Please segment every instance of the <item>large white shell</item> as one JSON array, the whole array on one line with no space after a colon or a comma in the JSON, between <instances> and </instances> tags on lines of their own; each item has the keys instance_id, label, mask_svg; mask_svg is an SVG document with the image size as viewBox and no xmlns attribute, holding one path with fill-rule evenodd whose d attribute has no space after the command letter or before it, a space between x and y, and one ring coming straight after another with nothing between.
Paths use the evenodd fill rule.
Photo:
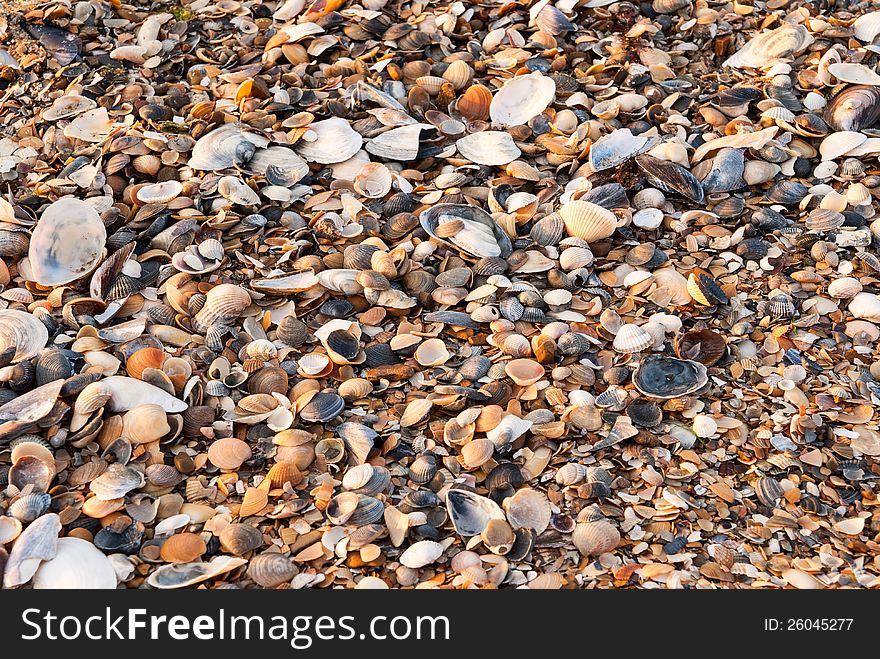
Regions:
<instances>
[{"instance_id":1,"label":"large white shell","mask_svg":"<svg viewBox=\"0 0 880 659\"><path fill-rule=\"evenodd\" d=\"M490 105L490 115L492 122L505 126L515 126L524 124L534 117L542 113L554 99L556 92L556 86L553 79L543 75L539 72L534 72L529 74L515 77L509 80L505 84L494 96Z\"/></svg>"},{"instance_id":2,"label":"large white shell","mask_svg":"<svg viewBox=\"0 0 880 659\"><path fill-rule=\"evenodd\" d=\"M385 159L404 162L416 159L419 149L420 134L422 130L433 128L430 124L416 123L391 129L377 136L368 142L365 147L367 152Z\"/></svg>"},{"instance_id":3,"label":"large white shell","mask_svg":"<svg viewBox=\"0 0 880 659\"><path fill-rule=\"evenodd\" d=\"M852 25L853 31L853 35L859 40L865 43L871 43L880 32L880 11L875 11L859 16Z\"/></svg>"},{"instance_id":4,"label":"large white shell","mask_svg":"<svg viewBox=\"0 0 880 659\"><path fill-rule=\"evenodd\" d=\"M75 537L58 538L56 557L42 563L33 577L33 589L115 589L117 584L116 574L112 564L106 555L89 542Z\"/></svg>"},{"instance_id":5,"label":"large white shell","mask_svg":"<svg viewBox=\"0 0 880 659\"><path fill-rule=\"evenodd\" d=\"M436 561L442 554L444 549L443 545L437 542L426 540L414 543L400 555L399 560L403 566L413 569L418 569Z\"/></svg>"},{"instance_id":6,"label":"large white shell","mask_svg":"<svg viewBox=\"0 0 880 659\"><path fill-rule=\"evenodd\" d=\"M853 131L838 131L827 136L822 142L819 149L823 161L827 161L834 160L851 152L863 143L867 141L868 136L862 133Z\"/></svg>"},{"instance_id":7,"label":"large white shell","mask_svg":"<svg viewBox=\"0 0 880 659\"><path fill-rule=\"evenodd\" d=\"M47 343L49 337L47 328L40 320L31 314L15 309L2 309L0 313L0 352L14 347L16 350L11 363L17 363L24 360L30 359L38 354Z\"/></svg>"},{"instance_id":8,"label":"large white shell","mask_svg":"<svg viewBox=\"0 0 880 659\"><path fill-rule=\"evenodd\" d=\"M225 124L201 137L194 146L188 164L193 169L211 171L225 169L238 164L244 164L251 160L255 153L258 145L265 146L265 142L259 143L260 137L243 132L240 126L231 123Z\"/></svg>"},{"instance_id":9,"label":"large white shell","mask_svg":"<svg viewBox=\"0 0 880 659\"><path fill-rule=\"evenodd\" d=\"M107 236L105 226L93 206L75 198L70 197L60 199L49 206L43 213L33 232L30 243L28 257L35 282L42 286L56 286L74 281L92 271L102 259Z\"/></svg>"},{"instance_id":10,"label":"large white shell","mask_svg":"<svg viewBox=\"0 0 880 659\"><path fill-rule=\"evenodd\" d=\"M307 161L323 164L333 164L345 161L355 155L363 144L363 139L360 134L353 130L347 121L337 116L329 119L313 123L308 128L307 134L297 145L298 154Z\"/></svg>"},{"instance_id":11,"label":"large white shell","mask_svg":"<svg viewBox=\"0 0 880 659\"><path fill-rule=\"evenodd\" d=\"M870 68L862 64L837 62L829 65L827 69L829 73L840 81L855 84L880 85L880 75Z\"/></svg>"},{"instance_id":12,"label":"large white shell","mask_svg":"<svg viewBox=\"0 0 880 659\"><path fill-rule=\"evenodd\" d=\"M97 104L93 99L76 94L68 94L58 98L53 102L52 106L42 113L43 120L48 121L54 121L74 116L96 108Z\"/></svg>"},{"instance_id":13,"label":"large white shell","mask_svg":"<svg viewBox=\"0 0 880 659\"><path fill-rule=\"evenodd\" d=\"M103 141L110 133L114 126L114 122L109 116L106 108L100 107L88 111L78 116L67 125L63 132L66 137L94 143Z\"/></svg>"},{"instance_id":14,"label":"large white shell","mask_svg":"<svg viewBox=\"0 0 880 659\"><path fill-rule=\"evenodd\" d=\"M784 24L778 28L760 34L754 37L742 48L738 50L722 64L736 68L769 68L781 61L789 60L801 52L815 40L804 25Z\"/></svg>"},{"instance_id":15,"label":"large white shell","mask_svg":"<svg viewBox=\"0 0 880 659\"><path fill-rule=\"evenodd\" d=\"M849 304L848 309L854 318L866 320L874 322L880 322L880 297L874 294L865 292L856 294Z\"/></svg>"},{"instance_id":16,"label":"large white shell","mask_svg":"<svg viewBox=\"0 0 880 659\"><path fill-rule=\"evenodd\" d=\"M499 166L509 164L520 156L521 152L508 133L497 131L483 131L467 135L457 140L456 147L462 156L474 163L491 166Z\"/></svg>"}]
</instances>

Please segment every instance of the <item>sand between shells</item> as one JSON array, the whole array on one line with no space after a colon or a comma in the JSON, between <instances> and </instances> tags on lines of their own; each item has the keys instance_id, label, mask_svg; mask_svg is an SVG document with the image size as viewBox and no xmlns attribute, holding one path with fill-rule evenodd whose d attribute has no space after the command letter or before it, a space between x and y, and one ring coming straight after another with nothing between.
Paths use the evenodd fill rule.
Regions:
<instances>
[{"instance_id":1,"label":"sand between shells","mask_svg":"<svg viewBox=\"0 0 880 659\"><path fill-rule=\"evenodd\" d=\"M496 5L324 0L184 2L158 12L123 2L15 2L0 20L0 487L0 562L4 588L869 588L880 585L878 387L880 191L880 13L865 4L665 0L643 3L565 0Z\"/></svg>"}]
</instances>

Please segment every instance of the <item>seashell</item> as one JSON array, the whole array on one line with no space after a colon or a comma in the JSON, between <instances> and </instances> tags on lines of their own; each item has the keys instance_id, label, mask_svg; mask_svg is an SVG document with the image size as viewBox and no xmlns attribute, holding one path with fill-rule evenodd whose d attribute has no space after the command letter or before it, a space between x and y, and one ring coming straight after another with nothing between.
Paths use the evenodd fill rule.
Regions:
<instances>
[{"instance_id":1,"label":"seashell","mask_svg":"<svg viewBox=\"0 0 880 659\"><path fill-rule=\"evenodd\" d=\"M242 287L231 284L221 284L208 291L207 298L203 307L192 319L193 329L201 333L206 332L212 325L225 324L234 320L251 304L250 295Z\"/></svg>"},{"instance_id":2,"label":"seashell","mask_svg":"<svg viewBox=\"0 0 880 659\"><path fill-rule=\"evenodd\" d=\"M113 463L104 472L89 484L89 488L99 500L108 501L123 497L129 492L143 486L145 482L144 474L138 470L118 463Z\"/></svg>"},{"instance_id":3,"label":"seashell","mask_svg":"<svg viewBox=\"0 0 880 659\"><path fill-rule=\"evenodd\" d=\"M733 55L723 62L722 66L727 66L735 68L768 68L781 61L791 59L809 46L815 40L805 26L786 23L776 29L763 32L749 40L744 47L736 51Z\"/></svg>"},{"instance_id":4,"label":"seashell","mask_svg":"<svg viewBox=\"0 0 880 659\"><path fill-rule=\"evenodd\" d=\"M832 297L839 299L849 299L854 297L862 291L862 285L859 280L853 277L841 277L831 282L827 288L827 293Z\"/></svg>"},{"instance_id":5,"label":"seashell","mask_svg":"<svg viewBox=\"0 0 880 659\"><path fill-rule=\"evenodd\" d=\"M236 470L246 461L251 459L252 455L250 447L240 439L230 437L215 440L208 448L208 458L212 464L221 469L226 470Z\"/></svg>"},{"instance_id":6,"label":"seashell","mask_svg":"<svg viewBox=\"0 0 880 659\"><path fill-rule=\"evenodd\" d=\"M353 186L356 192L368 198L381 198L388 194L394 181L390 171L386 166L379 163L367 163L360 170L353 180Z\"/></svg>"},{"instance_id":7,"label":"seashell","mask_svg":"<svg viewBox=\"0 0 880 659\"><path fill-rule=\"evenodd\" d=\"M128 439L134 444L150 443L159 439L170 432L171 428L167 421L167 415L164 408L157 404L143 404L135 407L126 413L123 417L123 424L122 435Z\"/></svg>"},{"instance_id":8,"label":"seashell","mask_svg":"<svg viewBox=\"0 0 880 659\"><path fill-rule=\"evenodd\" d=\"M650 183L666 192L677 193L697 203L703 203L705 194L702 184L693 174L679 164L663 160L647 154L643 154L636 157L637 164L645 173Z\"/></svg>"},{"instance_id":9,"label":"seashell","mask_svg":"<svg viewBox=\"0 0 880 659\"><path fill-rule=\"evenodd\" d=\"M278 324L276 331L276 337L286 345L292 347L298 347L307 341L310 335L308 328L304 323L292 315L286 315Z\"/></svg>"},{"instance_id":10,"label":"seashell","mask_svg":"<svg viewBox=\"0 0 880 659\"><path fill-rule=\"evenodd\" d=\"M113 129L115 124L104 107L99 107L80 114L68 123L63 132L65 137L92 143L99 143L105 140Z\"/></svg>"},{"instance_id":11,"label":"seashell","mask_svg":"<svg viewBox=\"0 0 880 659\"><path fill-rule=\"evenodd\" d=\"M574 485L585 480L587 475L587 466L577 463L567 463L558 469L555 476L555 480L559 485L568 486Z\"/></svg>"},{"instance_id":12,"label":"seashell","mask_svg":"<svg viewBox=\"0 0 880 659\"><path fill-rule=\"evenodd\" d=\"M880 75L865 65L856 63L833 62L827 66L827 72L842 82L855 84L876 85L880 84Z\"/></svg>"},{"instance_id":13,"label":"seashell","mask_svg":"<svg viewBox=\"0 0 880 659\"><path fill-rule=\"evenodd\" d=\"M880 119L880 89L874 86L866 85L858 85L845 89L835 96L831 103L826 107L823 117L830 127L838 131L860 131L876 124Z\"/></svg>"},{"instance_id":14,"label":"seashell","mask_svg":"<svg viewBox=\"0 0 880 659\"><path fill-rule=\"evenodd\" d=\"M23 523L32 523L43 516L48 510L51 503L51 497L47 494L40 492L33 492L19 497L8 506L8 513L14 518ZM22 541L20 536L18 543Z\"/></svg>"},{"instance_id":15,"label":"seashell","mask_svg":"<svg viewBox=\"0 0 880 659\"><path fill-rule=\"evenodd\" d=\"M206 544L200 535L192 533L181 533L169 536L163 543L160 550L160 558L164 561L171 563L187 563L199 560L207 550Z\"/></svg>"},{"instance_id":16,"label":"seashell","mask_svg":"<svg viewBox=\"0 0 880 659\"><path fill-rule=\"evenodd\" d=\"M709 274L704 271L697 269L690 273L687 282L687 289L691 297L698 303L708 306L723 304L727 304L729 300L721 288Z\"/></svg>"},{"instance_id":17,"label":"seashell","mask_svg":"<svg viewBox=\"0 0 880 659\"><path fill-rule=\"evenodd\" d=\"M495 446L489 439L475 439L468 442L461 447L461 458L465 467L469 469L476 469L481 467L491 460L495 450Z\"/></svg>"},{"instance_id":18,"label":"seashell","mask_svg":"<svg viewBox=\"0 0 880 659\"><path fill-rule=\"evenodd\" d=\"M632 421L633 425L640 427L651 428L658 426L662 422L663 416L662 409L657 405L645 399L639 398L631 403L626 409L626 413Z\"/></svg>"},{"instance_id":19,"label":"seashell","mask_svg":"<svg viewBox=\"0 0 880 659\"><path fill-rule=\"evenodd\" d=\"M12 588L25 584L31 580L43 561L51 560L58 554L58 538L62 527L59 516L54 513L48 513L30 524L21 534L13 545L6 561L3 577L3 588ZM46 508L48 508L49 495L31 495L44 497L47 501Z\"/></svg>"},{"instance_id":20,"label":"seashell","mask_svg":"<svg viewBox=\"0 0 880 659\"><path fill-rule=\"evenodd\" d=\"M796 308L791 297L784 294L780 294L770 298L767 308L772 318L779 320L786 320L792 318L796 313Z\"/></svg>"},{"instance_id":21,"label":"seashell","mask_svg":"<svg viewBox=\"0 0 880 659\"><path fill-rule=\"evenodd\" d=\"M15 364L33 358L41 351L48 341L49 337L47 327L36 317L28 313L14 309L0 309L0 353L13 352L10 363Z\"/></svg>"},{"instance_id":22,"label":"seashell","mask_svg":"<svg viewBox=\"0 0 880 659\"><path fill-rule=\"evenodd\" d=\"M310 124L306 136L297 143L297 153L308 162L316 162L322 164L332 164L344 162L355 155L360 149L363 143L363 139L360 134L353 130L347 121L338 117L332 117L328 119Z\"/></svg>"},{"instance_id":23,"label":"seashell","mask_svg":"<svg viewBox=\"0 0 880 659\"><path fill-rule=\"evenodd\" d=\"M504 500L504 509L511 527L515 529L524 528L531 528L538 534L542 533L549 526L552 513L549 501L544 493L530 488L523 488L510 497Z\"/></svg>"},{"instance_id":24,"label":"seashell","mask_svg":"<svg viewBox=\"0 0 880 659\"><path fill-rule=\"evenodd\" d=\"M745 166L744 154L742 149L730 148L722 148L711 161L711 167L708 172L701 180L702 187L705 193L711 193L726 192L739 189L744 187L743 175Z\"/></svg>"},{"instance_id":25,"label":"seashell","mask_svg":"<svg viewBox=\"0 0 880 659\"><path fill-rule=\"evenodd\" d=\"M438 366L446 362L451 356L446 347L445 343L440 339L429 339L419 344L413 356L420 365L429 367Z\"/></svg>"},{"instance_id":26,"label":"seashell","mask_svg":"<svg viewBox=\"0 0 880 659\"><path fill-rule=\"evenodd\" d=\"M819 151L823 161L834 160L847 154L862 144L868 139L867 135L854 131L838 131L830 135L823 140L819 147Z\"/></svg>"},{"instance_id":27,"label":"seashell","mask_svg":"<svg viewBox=\"0 0 880 659\"><path fill-rule=\"evenodd\" d=\"M219 537L220 545L223 550L234 555L241 555L258 548L263 545L263 537L259 530L252 526L242 523L230 523L220 532Z\"/></svg>"},{"instance_id":28,"label":"seashell","mask_svg":"<svg viewBox=\"0 0 880 659\"><path fill-rule=\"evenodd\" d=\"M619 128L600 138L590 146L589 161L593 171L598 172L616 167L654 146L655 141L650 141L646 135L633 135L629 128Z\"/></svg>"},{"instance_id":29,"label":"seashell","mask_svg":"<svg viewBox=\"0 0 880 659\"><path fill-rule=\"evenodd\" d=\"M492 500L469 491L457 489L450 489L446 496L446 504L449 517L456 532L463 537L468 537L480 535L492 519L505 520L505 515L501 508Z\"/></svg>"},{"instance_id":30,"label":"seashell","mask_svg":"<svg viewBox=\"0 0 880 659\"><path fill-rule=\"evenodd\" d=\"M298 573L298 569L291 559L279 553L261 553L252 558L248 566L247 576L258 585L265 588L272 588L291 581Z\"/></svg>"},{"instance_id":31,"label":"seashell","mask_svg":"<svg viewBox=\"0 0 880 659\"><path fill-rule=\"evenodd\" d=\"M556 94L556 85L553 79L536 71L529 74L517 76L508 80L495 94L490 104L489 112L492 122L504 126L516 126L525 124L531 119L541 114L553 100Z\"/></svg>"},{"instance_id":32,"label":"seashell","mask_svg":"<svg viewBox=\"0 0 880 659\"><path fill-rule=\"evenodd\" d=\"M452 84L453 88L457 90L463 89L469 85L473 79L474 72L470 65L465 60L453 60L443 73L443 78Z\"/></svg>"},{"instance_id":33,"label":"seashell","mask_svg":"<svg viewBox=\"0 0 880 659\"><path fill-rule=\"evenodd\" d=\"M624 324L618 331L613 342L613 348L619 352L628 353L634 353L649 349L653 346L654 342L653 336L642 328L633 324Z\"/></svg>"},{"instance_id":34,"label":"seashell","mask_svg":"<svg viewBox=\"0 0 880 659\"><path fill-rule=\"evenodd\" d=\"M419 220L423 229L434 238L441 242L475 257L507 257L514 251L509 238L484 210L471 206L454 204L438 204L420 214ZM465 226L455 234L444 239L437 236L436 231L440 225L458 220Z\"/></svg>"},{"instance_id":35,"label":"seashell","mask_svg":"<svg viewBox=\"0 0 880 659\"><path fill-rule=\"evenodd\" d=\"M33 589L115 589L117 582L116 572L110 560L90 542L75 537L65 537L57 539L57 550L54 557L41 563L33 577Z\"/></svg>"},{"instance_id":36,"label":"seashell","mask_svg":"<svg viewBox=\"0 0 880 659\"><path fill-rule=\"evenodd\" d=\"M179 181L173 180L169 180L158 183L147 185L137 190L137 200L145 204L164 204L169 202L182 193L183 187Z\"/></svg>"},{"instance_id":37,"label":"seashell","mask_svg":"<svg viewBox=\"0 0 880 659\"><path fill-rule=\"evenodd\" d=\"M675 350L678 357L682 359L697 361L708 367L713 366L728 350L723 336L710 329L692 330L684 333L675 340Z\"/></svg>"},{"instance_id":38,"label":"seashell","mask_svg":"<svg viewBox=\"0 0 880 659\"><path fill-rule=\"evenodd\" d=\"M107 235L102 221L92 205L74 198L63 198L51 204L42 214L33 231L28 252L30 267L35 282L42 286L56 286L71 282L91 272L102 259Z\"/></svg>"},{"instance_id":39,"label":"seashell","mask_svg":"<svg viewBox=\"0 0 880 659\"><path fill-rule=\"evenodd\" d=\"M759 185L771 181L780 173L781 169L778 165L760 160L749 160L745 162L742 177L744 182L748 185Z\"/></svg>"},{"instance_id":40,"label":"seashell","mask_svg":"<svg viewBox=\"0 0 880 659\"><path fill-rule=\"evenodd\" d=\"M692 427L696 436L701 438L712 437L718 430L718 425L712 417L705 415L698 415L694 417Z\"/></svg>"},{"instance_id":41,"label":"seashell","mask_svg":"<svg viewBox=\"0 0 880 659\"><path fill-rule=\"evenodd\" d=\"M8 472L9 483L22 490L28 485L32 485L35 491L47 491L55 473L54 459L50 466L45 459L32 455L20 455L15 458L13 463Z\"/></svg>"},{"instance_id":42,"label":"seashell","mask_svg":"<svg viewBox=\"0 0 880 659\"><path fill-rule=\"evenodd\" d=\"M776 505L783 496L783 491L779 482L772 478L763 477L756 480L753 487L758 498L764 505L771 509L776 507Z\"/></svg>"},{"instance_id":43,"label":"seashell","mask_svg":"<svg viewBox=\"0 0 880 659\"><path fill-rule=\"evenodd\" d=\"M880 322L880 297L874 294L865 292L860 292L853 297L848 305L848 309L851 315L857 319L861 319L873 322Z\"/></svg>"},{"instance_id":44,"label":"seashell","mask_svg":"<svg viewBox=\"0 0 880 659\"><path fill-rule=\"evenodd\" d=\"M860 15L851 25L854 37L862 42L870 44L880 32L880 12L876 11Z\"/></svg>"},{"instance_id":45,"label":"seashell","mask_svg":"<svg viewBox=\"0 0 880 659\"><path fill-rule=\"evenodd\" d=\"M362 378L353 378L340 383L338 389L338 393L346 402L350 402L367 397L373 390L373 385L369 381Z\"/></svg>"},{"instance_id":46,"label":"seashell","mask_svg":"<svg viewBox=\"0 0 880 659\"><path fill-rule=\"evenodd\" d=\"M505 520L491 519L481 534L481 538L484 544L493 554L500 555L506 555L512 548L516 538L514 531Z\"/></svg>"},{"instance_id":47,"label":"seashell","mask_svg":"<svg viewBox=\"0 0 880 659\"><path fill-rule=\"evenodd\" d=\"M444 546L440 543L428 540L423 540L412 544L400 555L399 559L400 563L406 567L413 569L418 569L435 562L443 554Z\"/></svg>"},{"instance_id":48,"label":"seashell","mask_svg":"<svg viewBox=\"0 0 880 659\"><path fill-rule=\"evenodd\" d=\"M645 395L655 398L666 399L676 398L696 392L708 383L708 375L705 365L689 360L677 359L661 355L650 355L641 359L637 369L633 374L633 383L638 390Z\"/></svg>"},{"instance_id":49,"label":"seashell","mask_svg":"<svg viewBox=\"0 0 880 659\"><path fill-rule=\"evenodd\" d=\"M191 586L222 575L246 564L246 559L228 556L216 556L209 563L199 562L182 563L162 566L152 572L146 581L151 587L159 589L173 589Z\"/></svg>"},{"instance_id":50,"label":"seashell","mask_svg":"<svg viewBox=\"0 0 880 659\"><path fill-rule=\"evenodd\" d=\"M370 153L391 160L405 161L415 159L418 155L420 144L420 135L423 130L432 128L431 124L415 123L388 130L379 135L368 142L365 148Z\"/></svg>"},{"instance_id":51,"label":"seashell","mask_svg":"<svg viewBox=\"0 0 880 659\"><path fill-rule=\"evenodd\" d=\"M422 453L412 462L409 468L409 476L416 484L425 484L431 481L437 472L438 468L436 457L431 453Z\"/></svg>"},{"instance_id":52,"label":"seashell","mask_svg":"<svg viewBox=\"0 0 880 659\"><path fill-rule=\"evenodd\" d=\"M466 119L472 121L483 121L489 118L490 114L490 107L493 100L493 96L491 90L484 86L479 84L475 84L470 86L459 98L456 104L457 111Z\"/></svg>"},{"instance_id":53,"label":"seashell","mask_svg":"<svg viewBox=\"0 0 880 659\"><path fill-rule=\"evenodd\" d=\"M245 183L235 176L224 176L219 179L217 186L217 192L223 197L232 203L245 206L253 206L259 204L259 196Z\"/></svg>"},{"instance_id":54,"label":"seashell","mask_svg":"<svg viewBox=\"0 0 880 659\"><path fill-rule=\"evenodd\" d=\"M528 386L537 382L545 377L545 369L540 363L531 359L513 359L505 364L505 372L517 385L524 386Z\"/></svg>"},{"instance_id":55,"label":"seashell","mask_svg":"<svg viewBox=\"0 0 880 659\"><path fill-rule=\"evenodd\" d=\"M238 514L241 519L259 514L266 506L268 502L268 493L264 490L250 486L245 492Z\"/></svg>"},{"instance_id":56,"label":"seashell","mask_svg":"<svg viewBox=\"0 0 880 659\"><path fill-rule=\"evenodd\" d=\"M304 421L311 422L325 423L337 417L341 413L345 406L345 402L338 394L327 392L321 392L314 395L299 411L299 415Z\"/></svg>"},{"instance_id":57,"label":"seashell","mask_svg":"<svg viewBox=\"0 0 880 659\"><path fill-rule=\"evenodd\" d=\"M621 538L620 534L616 527L605 519L583 522L577 524L571 536L572 542L580 553L585 556L598 556L612 551L620 544Z\"/></svg>"},{"instance_id":58,"label":"seashell","mask_svg":"<svg viewBox=\"0 0 880 659\"><path fill-rule=\"evenodd\" d=\"M519 158L521 152L508 133L496 131L481 131L464 136L456 141L456 147L461 155L468 160L479 165L496 166L504 166Z\"/></svg>"},{"instance_id":59,"label":"seashell","mask_svg":"<svg viewBox=\"0 0 880 659\"><path fill-rule=\"evenodd\" d=\"M575 237L580 238L588 242L595 242L611 236L619 225L619 221L616 215L610 211L596 204L586 201L575 200L563 205L559 211L568 234Z\"/></svg>"},{"instance_id":60,"label":"seashell","mask_svg":"<svg viewBox=\"0 0 880 659\"><path fill-rule=\"evenodd\" d=\"M66 95L56 98L51 107L42 112L42 119L45 121L55 121L68 118L96 108L97 104L93 99L76 94L66 94Z\"/></svg>"}]
</instances>

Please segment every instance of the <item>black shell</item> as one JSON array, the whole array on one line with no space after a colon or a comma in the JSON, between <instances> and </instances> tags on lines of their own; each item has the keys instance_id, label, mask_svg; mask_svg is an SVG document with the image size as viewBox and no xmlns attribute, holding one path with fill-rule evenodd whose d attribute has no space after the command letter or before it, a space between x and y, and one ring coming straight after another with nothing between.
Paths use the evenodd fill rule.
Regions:
<instances>
[{"instance_id":1,"label":"black shell","mask_svg":"<svg viewBox=\"0 0 880 659\"><path fill-rule=\"evenodd\" d=\"M666 192L677 193L697 203L702 203L705 195L702 185L690 171L678 164L662 160L649 155L645 154L636 157L636 162L645 173L652 184Z\"/></svg>"},{"instance_id":2,"label":"black shell","mask_svg":"<svg viewBox=\"0 0 880 659\"><path fill-rule=\"evenodd\" d=\"M650 355L643 358L633 376L633 383L639 391L647 396L663 399L675 398L696 392L708 383L707 369L704 365L694 361L678 359L662 355Z\"/></svg>"}]
</instances>

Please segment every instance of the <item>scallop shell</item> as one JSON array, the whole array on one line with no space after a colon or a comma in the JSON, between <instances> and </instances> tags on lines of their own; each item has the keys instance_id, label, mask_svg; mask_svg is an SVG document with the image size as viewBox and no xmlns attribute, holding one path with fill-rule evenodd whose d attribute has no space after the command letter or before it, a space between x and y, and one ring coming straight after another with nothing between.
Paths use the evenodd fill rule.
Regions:
<instances>
[{"instance_id":1,"label":"scallop shell","mask_svg":"<svg viewBox=\"0 0 880 659\"><path fill-rule=\"evenodd\" d=\"M553 79L536 71L530 74L517 76L507 81L501 89L496 92L490 105L490 116L493 123L505 126L518 126L526 123L543 112L554 99L556 92L556 85Z\"/></svg>"},{"instance_id":2,"label":"scallop shell","mask_svg":"<svg viewBox=\"0 0 880 659\"><path fill-rule=\"evenodd\" d=\"M703 438L712 437L718 430L718 426L715 420L711 417L707 415L698 415L694 417L692 426L693 430L697 437Z\"/></svg>"},{"instance_id":3,"label":"scallop shell","mask_svg":"<svg viewBox=\"0 0 880 659\"><path fill-rule=\"evenodd\" d=\"M880 11L874 11L859 16L851 25L855 38L865 43L870 44L880 32Z\"/></svg>"},{"instance_id":4,"label":"scallop shell","mask_svg":"<svg viewBox=\"0 0 880 659\"><path fill-rule=\"evenodd\" d=\"M49 335L46 326L34 315L15 309L0 309L0 353L15 349L10 362L14 364L33 358L42 350L48 341Z\"/></svg>"},{"instance_id":5,"label":"scallop shell","mask_svg":"<svg viewBox=\"0 0 880 659\"><path fill-rule=\"evenodd\" d=\"M160 550L160 558L164 561L172 563L187 563L193 561L197 561L207 550L206 544L199 534L191 533L180 533L171 536L164 541Z\"/></svg>"},{"instance_id":6,"label":"scallop shell","mask_svg":"<svg viewBox=\"0 0 880 659\"><path fill-rule=\"evenodd\" d=\"M313 123L309 126L307 135L297 143L297 153L308 162L316 162L322 164L333 164L345 161L355 155L361 148L363 141L361 135L352 129L350 124L344 119L337 117L332 117L325 120Z\"/></svg>"},{"instance_id":7,"label":"scallop shell","mask_svg":"<svg viewBox=\"0 0 880 659\"><path fill-rule=\"evenodd\" d=\"M145 204L163 204L169 202L178 196L183 190L183 186L179 181L173 180L169 180L158 183L147 185L137 190L137 200Z\"/></svg>"},{"instance_id":8,"label":"scallop shell","mask_svg":"<svg viewBox=\"0 0 880 659\"><path fill-rule=\"evenodd\" d=\"M345 401L337 394L329 392L320 392L314 396L299 410L299 414L302 419L308 422L312 422L325 423L334 419L341 413L345 406Z\"/></svg>"},{"instance_id":9,"label":"scallop shell","mask_svg":"<svg viewBox=\"0 0 880 659\"><path fill-rule=\"evenodd\" d=\"M612 551L620 544L621 538L620 534L616 527L606 520L601 520L578 523L571 537L572 541L579 552L585 556L598 556Z\"/></svg>"},{"instance_id":10,"label":"scallop shell","mask_svg":"<svg viewBox=\"0 0 880 659\"><path fill-rule=\"evenodd\" d=\"M107 235L103 222L92 205L74 198L63 198L53 203L44 211L31 236L28 258L35 282L42 286L56 286L75 281L92 271L102 259Z\"/></svg>"},{"instance_id":11,"label":"scallop shell","mask_svg":"<svg viewBox=\"0 0 880 659\"><path fill-rule=\"evenodd\" d=\"M618 331L613 342L613 348L619 352L628 353L636 353L653 347L654 341L654 337L648 332L639 326L632 324L624 324Z\"/></svg>"},{"instance_id":12,"label":"scallop shell","mask_svg":"<svg viewBox=\"0 0 880 659\"><path fill-rule=\"evenodd\" d=\"M353 181L353 186L356 192L368 198L383 198L390 190L393 182L393 178L389 169L384 165L380 163L366 163L359 171Z\"/></svg>"},{"instance_id":13,"label":"scallop shell","mask_svg":"<svg viewBox=\"0 0 880 659\"><path fill-rule=\"evenodd\" d=\"M549 525L552 514L550 503L545 493L529 488L519 489L513 496L504 500L504 509L509 523L513 529L526 528L532 529L538 534L543 533Z\"/></svg>"},{"instance_id":14,"label":"scallop shell","mask_svg":"<svg viewBox=\"0 0 880 659\"><path fill-rule=\"evenodd\" d=\"M467 135L456 141L456 147L462 156L473 163L490 166L503 166L515 161L522 153L508 133L496 131L482 131Z\"/></svg>"},{"instance_id":15,"label":"scallop shell","mask_svg":"<svg viewBox=\"0 0 880 659\"><path fill-rule=\"evenodd\" d=\"M78 590L101 589L115 589L117 584L116 572L110 560L90 542L74 537L65 537L57 539L57 550L54 557L41 563L33 577L33 589L63 589Z\"/></svg>"},{"instance_id":16,"label":"scallop shell","mask_svg":"<svg viewBox=\"0 0 880 659\"><path fill-rule=\"evenodd\" d=\"M582 239L589 243L598 241L611 236L619 224L617 216L611 211L591 202L576 200L563 205L559 211L567 231L569 235Z\"/></svg>"},{"instance_id":17,"label":"scallop shell","mask_svg":"<svg viewBox=\"0 0 880 659\"><path fill-rule=\"evenodd\" d=\"M237 318L251 303L250 295L242 287L232 284L221 284L208 291L207 298L203 307L193 318L193 329L203 333L215 324L225 324Z\"/></svg>"}]
</instances>

